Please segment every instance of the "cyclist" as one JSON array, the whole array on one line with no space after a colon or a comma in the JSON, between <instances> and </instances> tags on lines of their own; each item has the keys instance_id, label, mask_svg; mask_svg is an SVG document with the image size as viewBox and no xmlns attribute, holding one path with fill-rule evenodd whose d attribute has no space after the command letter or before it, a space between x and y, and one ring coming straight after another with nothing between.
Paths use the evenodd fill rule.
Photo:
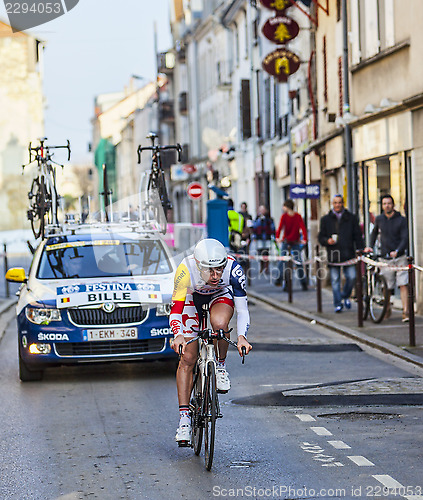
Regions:
<instances>
[{"instance_id":1,"label":"cyclist","mask_svg":"<svg viewBox=\"0 0 423 500\"><path fill-rule=\"evenodd\" d=\"M225 247L216 239L203 239L196 246L193 254L185 258L178 267L175 275L172 307L170 317L170 326L174 335L173 348L179 354L179 346L182 346L182 354L176 376L180 415L180 421L175 439L179 442L190 442L192 432L189 411L189 403L192 386L192 373L198 354L197 341L187 345L186 340L197 336L193 329L198 330L201 323L202 305L208 302L210 310L210 319L213 330L227 330L235 306L237 311L238 350L241 356L243 346L248 354L252 347L246 339L250 321L245 288L245 275L240 265L232 256L228 256ZM230 382L225 362L228 346L226 340L220 340L215 347L217 356L216 385L218 392L225 393L230 389Z\"/></svg>"}]
</instances>

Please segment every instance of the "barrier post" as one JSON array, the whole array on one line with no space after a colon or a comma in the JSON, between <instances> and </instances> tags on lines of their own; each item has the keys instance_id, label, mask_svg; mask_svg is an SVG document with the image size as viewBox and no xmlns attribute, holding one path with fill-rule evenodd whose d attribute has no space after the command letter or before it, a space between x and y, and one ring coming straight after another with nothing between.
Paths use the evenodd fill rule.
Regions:
<instances>
[{"instance_id":1,"label":"barrier post","mask_svg":"<svg viewBox=\"0 0 423 500\"><path fill-rule=\"evenodd\" d=\"M293 282L293 262L291 254L289 254L289 259L286 263L287 270L286 275L286 284L288 292L288 302L291 303L293 302L293 292L292 288Z\"/></svg>"},{"instance_id":2,"label":"barrier post","mask_svg":"<svg viewBox=\"0 0 423 500\"><path fill-rule=\"evenodd\" d=\"M356 253L357 258L356 267L356 284L357 306L357 311L358 327L363 327L363 305L362 272L361 273L362 267L362 262L361 257L363 252L361 250L357 250Z\"/></svg>"},{"instance_id":3,"label":"barrier post","mask_svg":"<svg viewBox=\"0 0 423 500\"><path fill-rule=\"evenodd\" d=\"M412 348L416 346L415 331L415 323L414 304L415 276L415 272L413 264L413 257L409 256L411 257L407 257L408 265L408 300L409 322L409 344Z\"/></svg>"},{"instance_id":4,"label":"barrier post","mask_svg":"<svg viewBox=\"0 0 423 500\"><path fill-rule=\"evenodd\" d=\"M320 249L319 250L319 245L316 245L315 249L316 255L316 285L317 307L317 311L318 313L322 313L322 286L320 273L321 265L319 253Z\"/></svg>"},{"instance_id":5,"label":"barrier post","mask_svg":"<svg viewBox=\"0 0 423 500\"><path fill-rule=\"evenodd\" d=\"M4 263L4 267L5 273L7 272L8 268L7 248L7 244L5 243L3 244L4 250L4 255L3 253ZM9 282L6 280L5 279L5 284L6 298L8 298L10 297L10 293Z\"/></svg>"}]
</instances>

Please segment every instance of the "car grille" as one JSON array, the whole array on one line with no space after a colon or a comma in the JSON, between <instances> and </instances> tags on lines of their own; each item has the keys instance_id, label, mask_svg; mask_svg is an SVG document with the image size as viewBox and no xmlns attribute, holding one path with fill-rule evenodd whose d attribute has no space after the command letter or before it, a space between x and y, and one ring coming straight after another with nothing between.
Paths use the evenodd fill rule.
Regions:
<instances>
[{"instance_id":1,"label":"car grille","mask_svg":"<svg viewBox=\"0 0 423 500\"><path fill-rule=\"evenodd\" d=\"M151 340L136 340L114 341L81 342L75 343L68 342L66 343L55 343L55 349L58 356L96 356L140 354L150 352L159 352L165 349L165 339L153 339Z\"/></svg>"},{"instance_id":2,"label":"car grille","mask_svg":"<svg viewBox=\"0 0 423 500\"><path fill-rule=\"evenodd\" d=\"M105 312L102 308L82 308L68 309L69 317L72 323L78 326L91 326L135 324L140 323L146 319L148 313L148 309L145 309L141 306L130 306L128 307L117 307L113 312L109 313Z\"/></svg>"}]
</instances>

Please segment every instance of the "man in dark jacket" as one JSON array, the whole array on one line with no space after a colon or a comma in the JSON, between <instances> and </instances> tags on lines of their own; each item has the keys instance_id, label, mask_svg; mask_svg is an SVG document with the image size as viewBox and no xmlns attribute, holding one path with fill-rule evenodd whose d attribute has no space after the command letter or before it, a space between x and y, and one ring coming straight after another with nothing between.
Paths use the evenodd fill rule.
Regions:
<instances>
[{"instance_id":1,"label":"man in dark jacket","mask_svg":"<svg viewBox=\"0 0 423 500\"><path fill-rule=\"evenodd\" d=\"M355 257L356 250L365 248L357 217L346 209L344 207L344 201L342 195L335 195L333 199L333 208L329 213L321 218L320 225L320 230L318 236L319 243L327 248L327 253L333 296L333 300L336 314L342 312L343 306L350 310L351 307L350 296L355 283L356 273L355 264L342 266L345 278L345 285L341 293L341 266L332 265L346 262Z\"/></svg>"},{"instance_id":2,"label":"man in dark jacket","mask_svg":"<svg viewBox=\"0 0 423 500\"><path fill-rule=\"evenodd\" d=\"M408 246L408 233L407 220L398 211L394 210L395 204L393 197L390 195L384 195L381 199L382 214L377 216L370 239L370 247L374 246L377 238L380 234L380 253L384 259L379 259L383 262L387 263L390 267L381 269L381 274L385 277L389 289L393 292L396 284L400 289L400 293L403 309L402 322L409 322L408 299L408 271L404 270L397 271L391 267L407 267L408 263L406 254ZM390 304L384 317L389 317L391 313L391 309ZM371 248L365 250L373 250Z\"/></svg>"}]
</instances>

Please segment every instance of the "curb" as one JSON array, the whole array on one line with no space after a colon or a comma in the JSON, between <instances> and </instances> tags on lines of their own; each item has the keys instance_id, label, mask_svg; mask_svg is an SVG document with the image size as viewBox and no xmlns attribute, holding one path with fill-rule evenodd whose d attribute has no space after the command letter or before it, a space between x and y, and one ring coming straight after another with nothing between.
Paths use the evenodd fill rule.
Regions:
<instances>
[{"instance_id":1,"label":"curb","mask_svg":"<svg viewBox=\"0 0 423 500\"><path fill-rule=\"evenodd\" d=\"M339 324L333 321L322 318L315 314L306 311L302 311L295 307L258 294L248 289L248 296L259 302L263 303L307 321L313 321L319 325L327 328L351 339L365 344L384 353L389 354L422 368L423 368L423 359L417 356L407 352L398 347L378 339L376 339L354 329Z\"/></svg>"},{"instance_id":2,"label":"curb","mask_svg":"<svg viewBox=\"0 0 423 500\"><path fill-rule=\"evenodd\" d=\"M0 318L14 306L15 306L17 302L17 298L13 298L11 299L7 299L1 302L0 305ZM4 325L0 324L0 342L5 332L5 327L8 325Z\"/></svg>"}]
</instances>

